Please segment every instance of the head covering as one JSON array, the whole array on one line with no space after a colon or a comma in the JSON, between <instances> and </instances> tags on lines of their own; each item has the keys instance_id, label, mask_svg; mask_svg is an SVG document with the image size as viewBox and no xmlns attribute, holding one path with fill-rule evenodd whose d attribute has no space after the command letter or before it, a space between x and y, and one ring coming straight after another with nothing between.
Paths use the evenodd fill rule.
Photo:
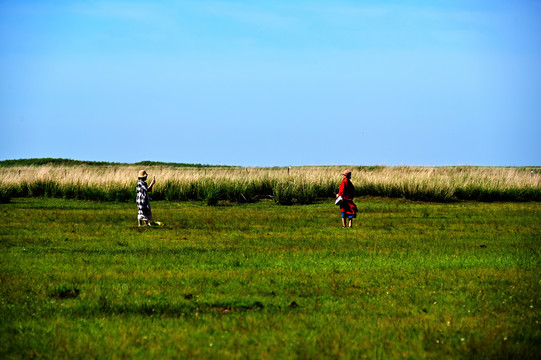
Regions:
<instances>
[{"instance_id":1,"label":"head covering","mask_svg":"<svg viewBox=\"0 0 541 360\"><path fill-rule=\"evenodd\" d=\"M148 175L146 171L145 170L141 170L140 172L139 170L139 174L138 177L141 178L146 177Z\"/></svg>"},{"instance_id":2,"label":"head covering","mask_svg":"<svg viewBox=\"0 0 541 360\"><path fill-rule=\"evenodd\" d=\"M351 171L347 170L346 170L341 174L347 177L350 177L351 175Z\"/></svg>"}]
</instances>

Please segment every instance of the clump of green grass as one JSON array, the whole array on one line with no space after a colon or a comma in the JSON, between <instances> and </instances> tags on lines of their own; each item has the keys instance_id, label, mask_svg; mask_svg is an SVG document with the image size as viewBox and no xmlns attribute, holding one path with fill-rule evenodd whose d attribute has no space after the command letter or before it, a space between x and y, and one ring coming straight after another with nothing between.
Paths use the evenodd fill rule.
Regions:
<instances>
[{"instance_id":1,"label":"clump of green grass","mask_svg":"<svg viewBox=\"0 0 541 360\"><path fill-rule=\"evenodd\" d=\"M291 179L284 181L278 181L273 184L273 198L276 203L282 205L303 204L311 204L318 198L318 190L315 185L302 180L303 179Z\"/></svg>"},{"instance_id":2,"label":"clump of green grass","mask_svg":"<svg viewBox=\"0 0 541 360\"><path fill-rule=\"evenodd\" d=\"M80 291L81 290L75 287L66 285L61 285L57 287L52 291L51 296L54 297L61 299L68 299L77 298L79 295Z\"/></svg>"},{"instance_id":3,"label":"clump of green grass","mask_svg":"<svg viewBox=\"0 0 541 360\"><path fill-rule=\"evenodd\" d=\"M294 199L294 195L295 185L290 182L287 181L283 182L276 182L273 187L273 198L276 203L282 205L289 205L293 204Z\"/></svg>"},{"instance_id":4,"label":"clump of green grass","mask_svg":"<svg viewBox=\"0 0 541 360\"><path fill-rule=\"evenodd\" d=\"M11 201L11 197L10 194L6 188L4 188L0 187L0 203L7 203Z\"/></svg>"}]
</instances>

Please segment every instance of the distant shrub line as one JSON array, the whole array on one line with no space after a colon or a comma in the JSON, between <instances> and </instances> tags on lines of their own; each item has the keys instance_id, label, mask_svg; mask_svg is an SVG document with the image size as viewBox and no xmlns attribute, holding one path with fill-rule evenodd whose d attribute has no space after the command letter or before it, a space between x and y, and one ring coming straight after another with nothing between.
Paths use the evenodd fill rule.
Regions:
<instances>
[{"instance_id":1,"label":"distant shrub line","mask_svg":"<svg viewBox=\"0 0 541 360\"><path fill-rule=\"evenodd\" d=\"M134 163L120 163L114 162L92 161L86 161L58 158L33 158L29 159L22 159L6 160L0 161L0 167L10 167L33 166L42 166L46 165L53 166L66 166L70 167L81 166L131 166L135 165L144 167L151 166L164 166L178 168L188 167L193 168L229 168L232 166L220 165L208 165L200 164L178 163L166 162L146 161L142 161Z\"/></svg>"},{"instance_id":2,"label":"distant shrub line","mask_svg":"<svg viewBox=\"0 0 541 360\"><path fill-rule=\"evenodd\" d=\"M268 178L244 181L221 179L209 179L186 181L169 180L156 185L151 194L152 200L182 201L203 201L210 205L215 205L222 201L237 203L255 202L263 198L272 199L279 205L310 204L321 198L332 199L339 188L339 180L317 183ZM356 196L373 196L393 198L402 198L419 201L444 202L463 200L492 201L541 201L541 189L530 187L490 187L483 184L462 186L458 185L446 187L425 185L414 182L392 183L394 184L365 182L356 184ZM54 180L36 180L10 184L2 184L0 188L0 202L8 202L11 197L43 197L103 201L129 202L135 199L135 182L128 184L93 185L78 183L64 183Z\"/></svg>"}]
</instances>

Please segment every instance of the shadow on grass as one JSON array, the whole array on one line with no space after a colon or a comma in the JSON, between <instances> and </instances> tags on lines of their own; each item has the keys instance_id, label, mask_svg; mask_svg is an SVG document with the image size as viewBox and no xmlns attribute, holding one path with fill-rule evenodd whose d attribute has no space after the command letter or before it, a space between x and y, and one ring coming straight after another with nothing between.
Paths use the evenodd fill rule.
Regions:
<instances>
[{"instance_id":1,"label":"shadow on grass","mask_svg":"<svg viewBox=\"0 0 541 360\"><path fill-rule=\"evenodd\" d=\"M81 248L77 249L63 248L53 248L55 247L47 248L30 249L26 252L33 253L64 254L75 254L98 255L121 255L125 254L140 255L144 255L148 256L153 255L165 255L163 254L179 255L197 253L223 253L224 250L208 248L202 248L190 246L178 249L164 248L130 248L128 242L117 241L116 244L121 248ZM233 250L225 250L225 252L230 252Z\"/></svg>"},{"instance_id":2,"label":"shadow on grass","mask_svg":"<svg viewBox=\"0 0 541 360\"><path fill-rule=\"evenodd\" d=\"M105 296L101 296L97 303L89 304L82 304L73 309L75 314L82 317L111 315L130 316L149 316L172 317L187 317L199 314L226 313L260 312L266 310L274 312L289 311L298 307L296 306L281 306L273 304L264 305L261 301L243 301L243 300L228 302L210 302L208 303L195 301L190 295L185 296L186 302L172 303L167 302L151 301L139 303L126 303L122 302L118 303L110 300Z\"/></svg>"}]
</instances>

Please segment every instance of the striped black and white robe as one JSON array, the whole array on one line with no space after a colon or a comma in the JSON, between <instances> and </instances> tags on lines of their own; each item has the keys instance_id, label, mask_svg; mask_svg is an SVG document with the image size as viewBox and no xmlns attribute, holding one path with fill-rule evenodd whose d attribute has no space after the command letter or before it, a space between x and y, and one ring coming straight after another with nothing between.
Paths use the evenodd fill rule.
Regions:
<instances>
[{"instance_id":1,"label":"striped black and white robe","mask_svg":"<svg viewBox=\"0 0 541 360\"><path fill-rule=\"evenodd\" d=\"M150 204L148 193L149 192L147 183L143 180L139 178L137 185L137 191L136 202L138 206L138 220L149 221L152 219Z\"/></svg>"}]
</instances>

